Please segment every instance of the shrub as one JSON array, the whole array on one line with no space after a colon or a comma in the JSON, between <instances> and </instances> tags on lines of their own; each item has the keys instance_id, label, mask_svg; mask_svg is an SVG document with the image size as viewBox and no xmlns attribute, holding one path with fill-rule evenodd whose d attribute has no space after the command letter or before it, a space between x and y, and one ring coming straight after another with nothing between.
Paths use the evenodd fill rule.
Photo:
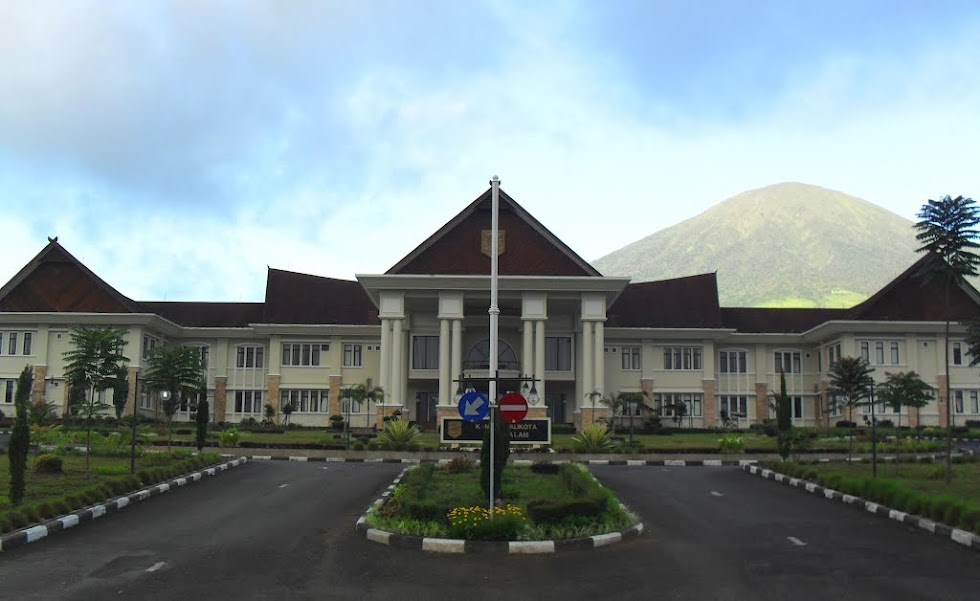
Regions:
<instances>
[{"instance_id":1,"label":"shrub","mask_svg":"<svg viewBox=\"0 0 980 601\"><path fill-rule=\"evenodd\" d=\"M34 464L34 471L37 473L63 473L63 458L54 454L44 454L36 457Z\"/></svg>"},{"instance_id":2,"label":"shrub","mask_svg":"<svg viewBox=\"0 0 980 601\"><path fill-rule=\"evenodd\" d=\"M744 450L745 446L744 438L740 434L734 433L727 433L719 439L719 448L722 453L738 453Z\"/></svg>"},{"instance_id":3,"label":"shrub","mask_svg":"<svg viewBox=\"0 0 980 601\"><path fill-rule=\"evenodd\" d=\"M579 516L596 517L601 515L607 507L608 495L595 493L587 497L566 501L559 501L548 499L537 499L530 501L527 505L528 515L535 524L554 524Z\"/></svg>"},{"instance_id":4,"label":"shrub","mask_svg":"<svg viewBox=\"0 0 980 601\"><path fill-rule=\"evenodd\" d=\"M894 421L890 419L884 419L879 421L878 419L877 426L881 428L894 428Z\"/></svg>"},{"instance_id":5,"label":"shrub","mask_svg":"<svg viewBox=\"0 0 980 601\"><path fill-rule=\"evenodd\" d=\"M560 464L552 463L533 463L530 468L532 472L540 474L558 474L559 472Z\"/></svg>"},{"instance_id":6,"label":"shrub","mask_svg":"<svg viewBox=\"0 0 980 601\"><path fill-rule=\"evenodd\" d=\"M585 427L576 435L572 439L572 447L575 452L585 453L608 452L614 445L613 441L609 438L607 427L604 423L593 423Z\"/></svg>"},{"instance_id":7,"label":"shrub","mask_svg":"<svg viewBox=\"0 0 980 601\"><path fill-rule=\"evenodd\" d=\"M219 432L220 447L233 447L237 446L242 435L238 429L233 427Z\"/></svg>"},{"instance_id":8,"label":"shrub","mask_svg":"<svg viewBox=\"0 0 980 601\"><path fill-rule=\"evenodd\" d=\"M516 540L527 525L527 521L520 507L508 504L504 507L495 507L491 515L490 508L480 507L457 507L450 510L446 515L446 519L449 523L451 537L469 540Z\"/></svg>"},{"instance_id":9,"label":"shrub","mask_svg":"<svg viewBox=\"0 0 980 601\"><path fill-rule=\"evenodd\" d=\"M472 471L476 468L476 462L467 457L455 457L442 467L443 471L447 473L464 473Z\"/></svg>"},{"instance_id":10,"label":"shrub","mask_svg":"<svg viewBox=\"0 0 980 601\"><path fill-rule=\"evenodd\" d=\"M417 440L421 433L417 427L413 425L409 425L409 422L398 419L392 419L385 423L384 427L377 437L380 445L385 449L398 451L403 450L413 450L417 448L419 444Z\"/></svg>"},{"instance_id":11,"label":"shrub","mask_svg":"<svg viewBox=\"0 0 980 601\"><path fill-rule=\"evenodd\" d=\"M835 428L856 428L856 423L852 421L846 420L838 420L835 424Z\"/></svg>"}]
</instances>

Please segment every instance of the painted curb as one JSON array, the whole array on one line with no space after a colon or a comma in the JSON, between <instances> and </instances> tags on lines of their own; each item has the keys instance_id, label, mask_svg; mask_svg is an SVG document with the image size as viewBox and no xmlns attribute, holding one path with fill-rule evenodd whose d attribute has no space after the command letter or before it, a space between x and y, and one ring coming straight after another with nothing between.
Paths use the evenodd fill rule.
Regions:
<instances>
[{"instance_id":1,"label":"painted curb","mask_svg":"<svg viewBox=\"0 0 980 601\"><path fill-rule=\"evenodd\" d=\"M381 495L356 522L355 530L370 541L396 547L436 553L455 553L510 555L525 555L554 554L560 551L576 549L595 549L639 536L645 530L641 521L625 531L572 539L535 541L478 541L408 536L370 528L367 524L367 513L382 504L400 482L408 468L404 468Z\"/></svg>"},{"instance_id":2,"label":"painted curb","mask_svg":"<svg viewBox=\"0 0 980 601\"><path fill-rule=\"evenodd\" d=\"M245 464L248 460L245 456L209 467L156 484L120 497L110 499L98 504L10 533L0 535L0 552L10 550L42 539L53 533L60 532L103 517L133 504L203 479L202 474L215 475L236 466Z\"/></svg>"},{"instance_id":3,"label":"painted curb","mask_svg":"<svg viewBox=\"0 0 980 601\"><path fill-rule=\"evenodd\" d=\"M829 500L837 501L880 516L891 519L900 523L917 527L932 534L980 552L980 537L972 533L928 520L924 518L889 508L883 505L821 486L812 482L791 477L766 469L755 466L745 466L741 469L747 473L788 485L825 498Z\"/></svg>"},{"instance_id":4,"label":"painted curb","mask_svg":"<svg viewBox=\"0 0 980 601\"><path fill-rule=\"evenodd\" d=\"M578 463L585 465L682 467L712 467L733 466L737 467L756 464L759 460L721 460L717 459L691 460L583 460L576 461L566 460L549 460L514 460L513 465L529 465L537 463L550 464ZM247 458L252 461L282 461L305 462L348 463L375 463L416 465L423 463L430 463L443 464L449 463L452 459L384 458L366 458L314 457L298 456L240 455L223 454L222 457L230 459L236 457ZM479 459L473 459L475 463L479 464Z\"/></svg>"}]
</instances>

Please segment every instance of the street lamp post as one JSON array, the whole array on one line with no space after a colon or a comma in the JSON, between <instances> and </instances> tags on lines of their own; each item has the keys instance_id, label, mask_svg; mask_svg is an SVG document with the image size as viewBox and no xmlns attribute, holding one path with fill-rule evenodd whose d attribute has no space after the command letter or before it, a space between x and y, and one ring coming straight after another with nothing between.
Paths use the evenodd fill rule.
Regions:
<instances>
[{"instance_id":1,"label":"street lamp post","mask_svg":"<svg viewBox=\"0 0 980 601\"><path fill-rule=\"evenodd\" d=\"M627 401L629 413L630 439L630 447L631 451L633 450L634 420L634 416L637 405L637 400L631 399Z\"/></svg>"},{"instance_id":2,"label":"street lamp post","mask_svg":"<svg viewBox=\"0 0 980 601\"><path fill-rule=\"evenodd\" d=\"M350 437L351 431L350 426L352 398L351 389L347 388L345 392L346 403L345 406L345 418L344 422L345 426L345 448L349 450L350 444Z\"/></svg>"},{"instance_id":3,"label":"street lamp post","mask_svg":"<svg viewBox=\"0 0 980 601\"><path fill-rule=\"evenodd\" d=\"M130 470L131 474L135 474L136 444L137 420L137 408L139 400L139 376L137 372L134 381L133 408L133 412L131 428L131 463Z\"/></svg>"}]
</instances>

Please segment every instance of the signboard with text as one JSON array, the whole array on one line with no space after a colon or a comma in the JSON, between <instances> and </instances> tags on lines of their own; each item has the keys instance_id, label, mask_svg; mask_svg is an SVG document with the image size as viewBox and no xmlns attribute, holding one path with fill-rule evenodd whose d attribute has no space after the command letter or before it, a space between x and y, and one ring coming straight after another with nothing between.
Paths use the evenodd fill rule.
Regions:
<instances>
[{"instance_id":1,"label":"signboard with text","mask_svg":"<svg viewBox=\"0 0 980 601\"><path fill-rule=\"evenodd\" d=\"M483 439L484 433L489 426L489 419L481 422L472 422L457 418L442 418L440 444L463 444L467 445L480 444ZM510 424L510 435L512 444L551 444L551 418L526 418L518 423Z\"/></svg>"}]
</instances>

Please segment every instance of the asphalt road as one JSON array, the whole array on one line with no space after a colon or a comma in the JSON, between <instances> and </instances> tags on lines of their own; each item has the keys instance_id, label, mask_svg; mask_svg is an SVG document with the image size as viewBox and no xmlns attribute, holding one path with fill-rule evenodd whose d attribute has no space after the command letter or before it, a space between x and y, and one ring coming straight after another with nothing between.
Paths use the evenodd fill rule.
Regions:
<instances>
[{"instance_id":1,"label":"asphalt road","mask_svg":"<svg viewBox=\"0 0 980 601\"><path fill-rule=\"evenodd\" d=\"M402 466L387 464L327 464L253 462L203 483L141 503L97 523L0 555L0 599L352 599L363 600L602 599L901 600L980 598L980 554L930 537L902 525L728 468L599 467L593 472L642 515L647 531L642 537L598 550L581 550L546 556L434 555L383 546L360 538L352 526L361 512L389 483Z\"/></svg>"}]
</instances>

